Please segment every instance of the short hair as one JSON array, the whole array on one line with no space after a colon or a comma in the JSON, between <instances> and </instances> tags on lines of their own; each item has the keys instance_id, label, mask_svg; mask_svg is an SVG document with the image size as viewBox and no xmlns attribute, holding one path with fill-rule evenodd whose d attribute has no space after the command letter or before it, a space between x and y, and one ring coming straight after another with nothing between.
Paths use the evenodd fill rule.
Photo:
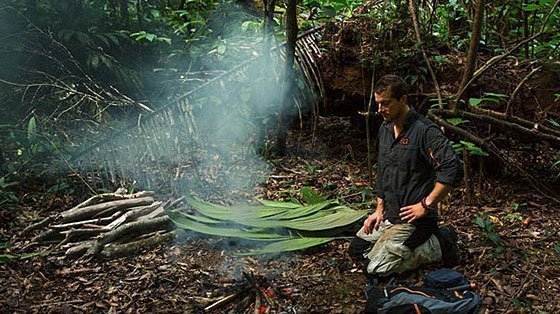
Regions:
<instances>
[{"instance_id":1,"label":"short hair","mask_svg":"<svg viewBox=\"0 0 560 314\"><path fill-rule=\"evenodd\" d=\"M396 75L391 74L385 75L378 80L374 89L375 93L379 94L387 90L389 90L392 98L399 99L407 94L407 85L403 79Z\"/></svg>"}]
</instances>

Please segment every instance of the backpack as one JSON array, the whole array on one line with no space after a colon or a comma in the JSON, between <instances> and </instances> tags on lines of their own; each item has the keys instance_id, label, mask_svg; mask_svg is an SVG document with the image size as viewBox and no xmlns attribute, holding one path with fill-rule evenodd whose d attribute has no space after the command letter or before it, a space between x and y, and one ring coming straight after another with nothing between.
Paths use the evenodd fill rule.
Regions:
<instances>
[{"instance_id":1,"label":"backpack","mask_svg":"<svg viewBox=\"0 0 560 314\"><path fill-rule=\"evenodd\" d=\"M480 297L475 293L469 290L472 286L468 282L460 273L450 269L441 269L430 273L425 276L424 286L387 287L382 290L376 287L370 287L366 307L366 313L389 313L387 314L408 313L476 313L480 302Z\"/></svg>"}]
</instances>

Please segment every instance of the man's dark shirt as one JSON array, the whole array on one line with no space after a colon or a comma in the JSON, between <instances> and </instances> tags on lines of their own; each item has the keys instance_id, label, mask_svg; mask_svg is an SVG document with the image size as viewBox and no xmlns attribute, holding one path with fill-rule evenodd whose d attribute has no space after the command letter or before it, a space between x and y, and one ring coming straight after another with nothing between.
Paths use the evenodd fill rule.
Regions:
<instances>
[{"instance_id":1,"label":"man's dark shirt","mask_svg":"<svg viewBox=\"0 0 560 314\"><path fill-rule=\"evenodd\" d=\"M420 202L425 197L433 190L436 181L447 185L458 186L463 176L463 167L457 155L453 149L449 141L434 122L418 114L411 107L404 121L404 129L395 140L394 126L392 122L383 123L380 128L379 135L379 147L377 185L378 197L384 200L384 219L388 219L392 223L405 223L399 216L400 208ZM437 213L432 210L427 216L416 223L418 229L423 221L435 221Z\"/></svg>"}]
</instances>

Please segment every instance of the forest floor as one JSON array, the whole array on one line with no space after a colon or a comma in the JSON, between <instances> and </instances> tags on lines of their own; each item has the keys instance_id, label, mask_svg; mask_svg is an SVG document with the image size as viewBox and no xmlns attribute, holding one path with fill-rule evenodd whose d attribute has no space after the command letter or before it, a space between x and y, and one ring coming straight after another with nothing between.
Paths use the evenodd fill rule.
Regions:
<instances>
[{"instance_id":1,"label":"forest floor","mask_svg":"<svg viewBox=\"0 0 560 314\"><path fill-rule=\"evenodd\" d=\"M135 256L108 261L92 261L81 263L59 259L54 254L14 260L0 264L0 312L199 312L222 297L237 291L247 282L242 273L251 273L262 288L266 287L277 307L270 312L297 313L362 313L365 305L364 288L365 279L360 269L347 255L348 240L340 240L299 252L262 257L242 257L233 255L243 248L233 241L186 234L174 243ZM557 205L531 190L526 183L510 178L502 179L486 178L473 199L467 199L462 188L451 193L443 220L456 228L461 244L462 264L455 268L478 285L477 292L482 298L482 312L560 312L560 248L558 244L560 219ZM291 151L288 157L274 161L272 175L254 191L271 199L282 200L302 186L313 186L319 193L351 203L362 202L363 192L368 185L365 139L354 130L346 118L321 118L316 146L312 146L309 131L295 131L290 138ZM32 219L45 216L78 203L84 196L49 193L22 210L11 227L1 226L0 236L12 244L12 253L16 254L26 243L19 233ZM415 272L398 277L397 283L418 284L425 273L440 265L428 265ZM241 300L233 300L231 305L218 309L214 312L255 312L249 308L240 309L235 307ZM484 230L473 221L488 212L485 222L490 226ZM500 235L501 250L490 240L491 234Z\"/></svg>"}]
</instances>

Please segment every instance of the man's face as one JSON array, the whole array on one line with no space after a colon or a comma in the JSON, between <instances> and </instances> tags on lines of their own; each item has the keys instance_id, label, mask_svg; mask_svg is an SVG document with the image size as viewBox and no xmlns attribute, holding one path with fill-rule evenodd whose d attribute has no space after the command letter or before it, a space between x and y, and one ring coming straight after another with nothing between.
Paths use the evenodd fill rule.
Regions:
<instances>
[{"instance_id":1,"label":"man's face","mask_svg":"<svg viewBox=\"0 0 560 314\"><path fill-rule=\"evenodd\" d=\"M404 96L399 100L392 98L390 88L380 93L374 93L376 103L378 104L378 111L382 116L385 121L393 121L400 116L403 111L406 104L405 98Z\"/></svg>"}]
</instances>

